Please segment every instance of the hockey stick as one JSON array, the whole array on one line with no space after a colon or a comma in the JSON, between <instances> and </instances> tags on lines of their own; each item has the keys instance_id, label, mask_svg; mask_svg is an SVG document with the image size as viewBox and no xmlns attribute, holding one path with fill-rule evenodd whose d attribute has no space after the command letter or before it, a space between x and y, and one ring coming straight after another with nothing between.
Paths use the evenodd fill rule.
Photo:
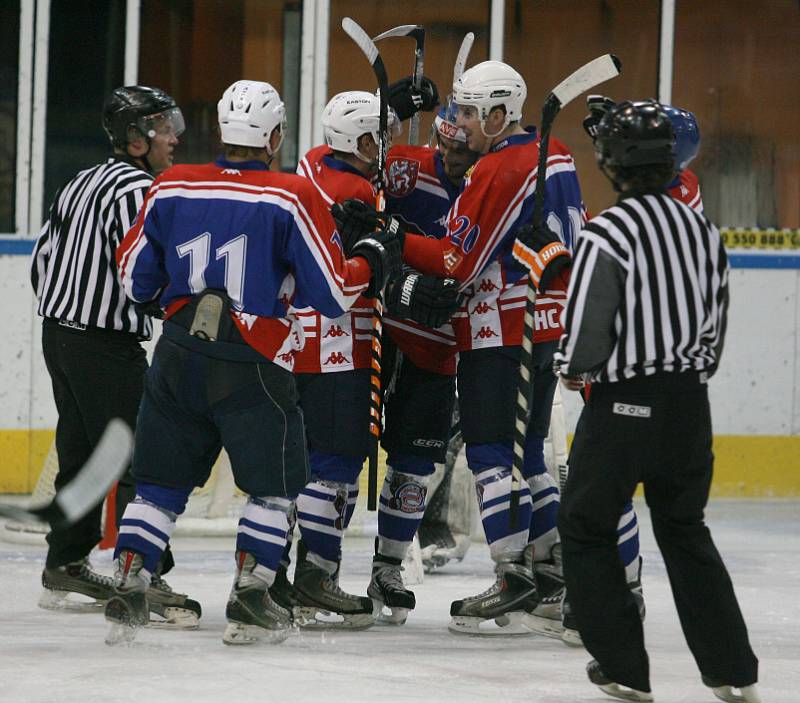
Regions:
<instances>
[{"instance_id":1,"label":"hockey stick","mask_svg":"<svg viewBox=\"0 0 800 703\"><path fill-rule=\"evenodd\" d=\"M540 129L539 151L532 223L538 227L543 221L547 162L549 137L553 122L562 108L576 97L599 84L617 76L621 69L621 61L612 54L605 54L584 65L557 85L548 96L543 105ZM517 391L517 401L512 462L512 486L510 500L510 524L513 529L518 521L520 487L523 479L524 451L531 402L533 394L532 363L534 320L534 312L536 301L536 290L533 279L529 276L527 283L524 326Z\"/></svg>"},{"instance_id":2,"label":"hockey stick","mask_svg":"<svg viewBox=\"0 0 800 703\"><path fill-rule=\"evenodd\" d=\"M15 505L0 503L0 516L7 517L23 522L38 521L46 521L55 527L68 526L81 518L95 506L100 503L111 487L125 471L131 454L133 443L132 433L126 422L115 418L109 422L98 444L86 463L71 481L57 492L54 498L47 504L26 509Z\"/></svg>"},{"instance_id":3,"label":"hockey stick","mask_svg":"<svg viewBox=\"0 0 800 703\"><path fill-rule=\"evenodd\" d=\"M370 429L371 439L369 451L367 509L374 512L377 508L377 468L378 446L382 428L382 384L381 379L383 307L382 291L378 291L374 299L372 318L371 364L370 375ZM349 17L342 19L342 28L361 49L372 67L378 82L380 99L379 118L378 169L376 180L376 211L383 212L385 208L385 173L387 156L388 126L388 79L383 61L375 44L361 27Z\"/></svg>"},{"instance_id":4,"label":"hockey stick","mask_svg":"<svg viewBox=\"0 0 800 703\"><path fill-rule=\"evenodd\" d=\"M465 35L465 36L458 52L453 72L453 83L455 83L464 71L468 57L474 41L474 33L470 32Z\"/></svg>"},{"instance_id":5,"label":"hockey stick","mask_svg":"<svg viewBox=\"0 0 800 703\"><path fill-rule=\"evenodd\" d=\"M402 37L407 36L412 38L416 41L414 67L412 77L413 86L419 93L421 89L424 65L425 28L421 25L402 25L386 31L374 37L371 41L376 42L389 37ZM420 119L418 111L411 118L408 143L412 145L417 145L419 140L419 125Z\"/></svg>"}]
</instances>

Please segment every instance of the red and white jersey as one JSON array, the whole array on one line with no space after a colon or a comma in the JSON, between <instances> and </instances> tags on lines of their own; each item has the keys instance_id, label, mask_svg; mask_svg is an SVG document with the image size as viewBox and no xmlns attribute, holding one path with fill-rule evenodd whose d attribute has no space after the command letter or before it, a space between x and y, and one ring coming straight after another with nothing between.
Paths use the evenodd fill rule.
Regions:
<instances>
[{"instance_id":1,"label":"red and white jersey","mask_svg":"<svg viewBox=\"0 0 800 703\"><path fill-rule=\"evenodd\" d=\"M688 169L684 169L680 174L676 184L668 189L669 195L675 199L687 205L702 214L703 210L703 204L698 179L695 173Z\"/></svg>"},{"instance_id":2,"label":"red and white jersey","mask_svg":"<svg viewBox=\"0 0 800 703\"><path fill-rule=\"evenodd\" d=\"M439 150L425 146L399 145L390 150L387 161L386 210L394 215L400 215L417 229L430 237L441 238L447 234L447 214L461 190L447 179ZM384 318L384 328L400 350L418 367L432 372L451 375L456 373L456 357L457 347L455 333L450 322L437 329L429 328L407 319L395 317L387 314Z\"/></svg>"},{"instance_id":3,"label":"red and white jersey","mask_svg":"<svg viewBox=\"0 0 800 703\"><path fill-rule=\"evenodd\" d=\"M205 289L225 290L235 306L229 312L247 344L286 369L292 369L296 351L302 347L302 332L292 309L300 300L331 315L342 315L365 289L370 279L369 267L362 258L346 259L335 240L338 236L328 208L309 182L294 175L270 172L261 161L231 162L221 159L207 165L179 165L166 170L151 186L135 223L117 249L116 258L121 281L127 296L137 302L159 301L168 318Z\"/></svg>"},{"instance_id":4,"label":"red and white jersey","mask_svg":"<svg viewBox=\"0 0 800 703\"><path fill-rule=\"evenodd\" d=\"M371 340L372 300L360 295L352 308L345 314L333 318L327 317L311 307L294 310L294 314L302 322L306 346L295 356L294 373L325 373L367 368L371 365ZM331 149L325 144L311 149L298 164L297 173L310 180L329 207L353 198L372 203L375 199L375 191L369 180L349 164L333 157Z\"/></svg>"},{"instance_id":5,"label":"red and white jersey","mask_svg":"<svg viewBox=\"0 0 800 703\"><path fill-rule=\"evenodd\" d=\"M453 319L459 350L521 345L527 275L513 259L511 252L516 230L532 219L539 145L535 130L529 128L526 133L511 136L498 143L475 165L448 216L448 234L443 240L434 240L408 234L405 239L404 258L409 265L423 272L456 278L465 294L465 304ZM555 138L551 136L547 163L544 211L546 223L571 249L585 219L585 215L573 159L567 148ZM534 342L556 341L561 334L560 314L566 299L567 278L561 275L537 301Z\"/></svg>"}]
</instances>

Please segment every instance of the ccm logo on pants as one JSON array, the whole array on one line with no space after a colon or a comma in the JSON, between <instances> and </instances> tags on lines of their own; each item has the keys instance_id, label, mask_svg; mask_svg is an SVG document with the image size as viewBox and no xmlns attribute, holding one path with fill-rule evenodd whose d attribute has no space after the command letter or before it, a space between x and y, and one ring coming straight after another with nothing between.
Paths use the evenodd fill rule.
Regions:
<instances>
[{"instance_id":1,"label":"ccm logo on pants","mask_svg":"<svg viewBox=\"0 0 800 703\"><path fill-rule=\"evenodd\" d=\"M649 418L651 415L651 407L647 406L641 406L615 402L613 405L613 413L632 417Z\"/></svg>"}]
</instances>

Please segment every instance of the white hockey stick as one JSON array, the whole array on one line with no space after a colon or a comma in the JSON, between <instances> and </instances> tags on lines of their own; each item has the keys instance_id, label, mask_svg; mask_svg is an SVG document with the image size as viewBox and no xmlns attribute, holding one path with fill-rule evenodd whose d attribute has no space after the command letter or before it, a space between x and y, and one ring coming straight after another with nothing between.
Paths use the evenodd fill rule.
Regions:
<instances>
[{"instance_id":1,"label":"white hockey stick","mask_svg":"<svg viewBox=\"0 0 800 703\"><path fill-rule=\"evenodd\" d=\"M131 455L133 444L133 436L131 430L123 420L114 418L109 422L97 446L87 462L70 482L56 493L55 497L49 502L40 506L33 506L26 509L15 505L0 503L0 516L7 517L20 521L45 521L54 526L64 526L72 524L81 518L95 506L100 503L113 485L124 473Z\"/></svg>"},{"instance_id":2,"label":"white hockey stick","mask_svg":"<svg viewBox=\"0 0 800 703\"><path fill-rule=\"evenodd\" d=\"M541 225L543 221L546 174L549 136L553 122L562 108L576 97L599 84L619 75L622 63L612 54L606 54L589 62L571 74L553 89L544 103L540 128L539 155L533 217L533 226ZM517 525L520 488L523 480L524 452L531 400L533 395L532 356L534 321L534 313L537 292L533 280L529 275L528 279L519 377L517 387L517 404L512 462L512 489L510 499L510 523L513 528Z\"/></svg>"},{"instance_id":3,"label":"white hockey stick","mask_svg":"<svg viewBox=\"0 0 800 703\"><path fill-rule=\"evenodd\" d=\"M460 47L454 67L453 74L453 83L455 83L464 71L468 57L474 41L474 33L470 32L465 35L465 36Z\"/></svg>"}]
</instances>

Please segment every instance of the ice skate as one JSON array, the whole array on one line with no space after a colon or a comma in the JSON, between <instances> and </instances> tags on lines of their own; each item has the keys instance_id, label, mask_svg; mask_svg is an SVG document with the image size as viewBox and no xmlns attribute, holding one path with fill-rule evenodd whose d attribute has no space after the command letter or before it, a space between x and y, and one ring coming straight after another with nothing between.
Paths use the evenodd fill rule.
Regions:
<instances>
[{"instance_id":1,"label":"ice skate","mask_svg":"<svg viewBox=\"0 0 800 703\"><path fill-rule=\"evenodd\" d=\"M429 573L444 566L451 560L462 561L470 545L470 539L468 535L462 534L453 534L447 525L439 523L434 523L427 525L423 521L418 531L422 560L425 571Z\"/></svg>"},{"instance_id":2,"label":"ice skate","mask_svg":"<svg viewBox=\"0 0 800 703\"><path fill-rule=\"evenodd\" d=\"M652 693L629 688L612 681L602 671L599 663L595 660L591 660L587 666L587 674L591 682L599 687L603 692L612 697L624 700L633 701L655 701Z\"/></svg>"},{"instance_id":3,"label":"ice skate","mask_svg":"<svg viewBox=\"0 0 800 703\"><path fill-rule=\"evenodd\" d=\"M275 579L272 585L269 589L270 596L275 603L292 613L294 609L300 602L299 594L295 586L289 581L286 566L281 565L276 573Z\"/></svg>"},{"instance_id":4,"label":"ice skate","mask_svg":"<svg viewBox=\"0 0 800 703\"><path fill-rule=\"evenodd\" d=\"M133 642L137 629L146 626L149 621L149 607L147 597L149 583L141 573L143 566L142 556L135 552L124 550L118 556L118 565L114 580L113 594L107 603L105 609L105 618L111 625L105 640L106 644L113 645Z\"/></svg>"},{"instance_id":5,"label":"ice skate","mask_svg":"<svg viewBox=\"0 0 800 703\"><path fill-rule=\"evenodd\" d=\"M114 582L111 577L104 576L94 571L87 556L86 558L58 567L44 569L42 573L42 584L44 589L38 604L40 608L51 610L65 610L73 612L96 612L104 607L106 603L113 594ZM74 594L87 597L90 601L72 598Z\"/></svg>"},{"instance_id":6,"label":"ice skate","mask_svg":"<svg viewBox=\"0 0 800 703\"><path fill-rule=\"evenodd\" d=\"M563 631L562 616L562 603L564 596L563 573L561 562L561 547L558 543L553 549L549 560L534 563L534 572L540 599L532 614L524 616L525 625L534 633L558 639L562 638Z\"/></svg>"},{"instance_id":7,"label":"ice skate","mask_svg":"<svg viewBox=\"0 0 800 703\"><path fill-rule=\"evenodd\" d=\"M539 600L535 579L528 563L500 562L495 567L497 577L495 583L487 590L475 596L452 602L450 611L451 619L447 629L455 633L482 635L528 635L532 632L524 625L524 618L534 612ZM490 627L482 627L485 623L490 623ZM492 621L497 627L491 626Z\"/></svg>"},{"instance_id":8,"label":"ice skate","mask_svg":"<svg viewBox=\"0 0 800 703\"><path fill-rule=\"evenodd\" d=\"M314 629L338 629L359 630L369 628L374 624L373 609L370 598L358 596L347 593L341 589L335 576L308 560L298 561L295 569L294 584L294 595L297 601L293 609L294 619L300 627Z\"/></svg>"},{"instance_id":9,"label":"ice skate","mask_svg":"<svg viewBox=\"0 0 800 703\"><path fill-rule=\"evenodd\" d=\"M401 560L377 554L373 558L371 581L367 593L372 601L374 618L384 623L401 625L405 623L409 611L415 609L416 601L414 593L406 588L402 580Z\"/></svg>"},{"instance_id":10,"label":"ice skate","mask_svg":"<svg viewBox=\"0 0 800 703\"><path fill-rule=\"evenodd\" d=\"M702 676L702 682L711 689L716 698L727 703L761 703L761 699L754 684L742 687L738 687L725 684L713 680L705 676ZM734 692L738 689L739 693Z\"/></svg>"},{"instance_id":11,"label":"ice skate","mask_svg":"<svg viewBox=\"0 0 800 703\"><path fill-rule=\"evenodd\" d=\"M256 564L255 557L247 553L237 553L237 561L239 569L226 609L228 624L223 635L223 643L231 645L254 644L261 642L269 644L278 644L287 638L291 631L292 619L290 612L276 603L271 597L264 581L253 574Z\"/></svg>"},{"instance_id":12,"label":"ice skate","mask_svg":"<svg viewBox=\"0 0 800 703\"><path fill-rule=\"evenodd\" d=\"M197 629L202 612L200 603L190 598L186 594L176 593L162 577L154 574L147 592L147 596L151 614L150 626L181 629ZM151 617L156 614L157 620Z\"/></svg>"}]
</instances>

